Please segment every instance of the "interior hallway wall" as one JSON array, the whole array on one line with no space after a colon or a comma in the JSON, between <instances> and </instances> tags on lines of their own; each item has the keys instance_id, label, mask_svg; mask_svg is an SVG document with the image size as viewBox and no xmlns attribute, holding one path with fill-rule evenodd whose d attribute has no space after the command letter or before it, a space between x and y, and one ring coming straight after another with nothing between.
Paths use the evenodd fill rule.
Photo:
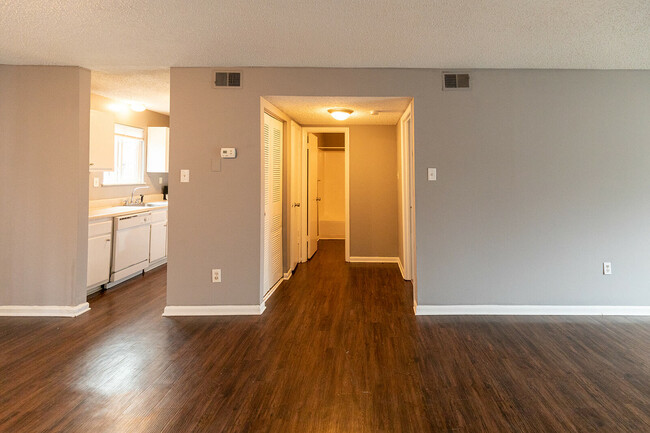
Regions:
<instances>
[{"instance_id":1,"label":"interior hallway wall","mask_svg":"<svg viewBox=\"0 0 650 433\"><path fill-rule=\"evenodd\" d=\"M415 119L415 197L419 304L650 305L650 242L650 202L647 198L650 187L650 104L650 71L472 70L472 88L468 91L441 91L441 70L398 69L243 68L242 89L215 89L210 85L213 68L171 68L172 139L170 188L174 189L175 204L170 209L170 253L168 269L168 305L231 305L260 303L261 204L259 98L264 95L373 96L413 96ZM238 157L218 173L210 172L210 156L221 142L238 148ZM209 282L210 269L219 265L225 278L218 290ZM192 182L180 185L177 174L181 168L192 169ZM438 181L427 182L427 167L438 168ZM613 262L614 275L602 276L603 261Z\"/></svg>"},{"instance_id":2,"label":"interior hallway wall","mask_svg":"<svg viewBox=\"0 0 650 433\"><path fill-rule=\"evenodd\" d=\"M87 240L88 236L88 189L87 185L90 95L90 71L76 67L22 66L0 65L0 203L0 305L47 306L76 306L86 301Z\"/></svg>"},{"instance_id":3,"label":"interior hallway wall","mask_svg":"<svg viewBox=\"0 0 650 433\"><path fill-rule=\"evenodd\" d=\"M90 109L110 113L115 117L113 122L144 129L145 133L145 152L144 156L145 172L144 177L145 185L149 187L147 190L139 190L138 193L147 194L158 194L162 193L162 186L168 184L168 173L149 173L146 171L147 127L169 127L169 116L148 110L141 112L135 112L128 110L121 112L115 112L108 109L109 105L120 101L118 101L96 94L90 94ZM88 184L90 200L116 198L130 196L131 192L134 187L133 185L123 186L107 186L93 187L93 179L97 176L100 180L100 185L103 180L103 172L90 172ZM162 177L162 184L158 181Z\"/></svg>"},{"instance_id":4,"label":"interior hallway wall","mask_svg":"<svg viewBox=\"0 0 650 433\"><path fill-rule=\"evenodd\" d=\"M319 211L319 239L345 239L345 152L342 150L325 150L319 149L319 184L321 201ZM326 136L330 134L322 134Z\"/></svg>"}]
</instances>

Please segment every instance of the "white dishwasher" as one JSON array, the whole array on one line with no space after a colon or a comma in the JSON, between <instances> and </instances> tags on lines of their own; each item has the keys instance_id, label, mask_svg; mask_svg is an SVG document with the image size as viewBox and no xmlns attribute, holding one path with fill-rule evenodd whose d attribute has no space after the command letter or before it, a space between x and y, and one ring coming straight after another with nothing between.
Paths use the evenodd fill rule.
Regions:
<instances>
[{"instance_id":1,"label":"white dishwasher","mask_svg":"<svg viewBox=\"0 0 650 433\"><path fill-rule=\"evenodd\" d=\"M115 235L113 245L113 257L111 271L110 281L114 282L141 272L149 265L149 240L150 232L151 212L144 212L135 214L116 217L114 219L114 231Z\"/></svg>"}]
</instances>

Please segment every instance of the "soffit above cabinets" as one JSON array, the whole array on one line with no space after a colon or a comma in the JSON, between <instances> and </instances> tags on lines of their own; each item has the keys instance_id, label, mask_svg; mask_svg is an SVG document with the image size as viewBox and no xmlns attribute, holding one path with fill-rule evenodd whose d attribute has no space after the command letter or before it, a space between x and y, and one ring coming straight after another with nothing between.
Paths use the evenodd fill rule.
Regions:
<instances>
[{"instance_id":1,"label":"soffit above cabinets","mask_svg":"<svg viewBox=\"0 0 650 433\"><path fill-rule=\"evenodd\" d=\"M322 125L333 126L356 125L396 125L411 101L410 97L332 97L288 96L268 96L264 98L302 125ZM327 110L331 108L348 108L354 111L350 117L344 121L335 120ZM375 115L370 113L374 111L378 113Z\"/></svg>"}]
</instances>

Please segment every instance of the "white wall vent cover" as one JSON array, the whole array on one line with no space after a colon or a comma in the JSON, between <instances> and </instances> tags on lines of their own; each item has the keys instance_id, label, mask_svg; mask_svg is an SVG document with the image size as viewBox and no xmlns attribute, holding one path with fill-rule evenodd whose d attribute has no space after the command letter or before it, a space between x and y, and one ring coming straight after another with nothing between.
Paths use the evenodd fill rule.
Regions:
<instances>
[{"instance_id":1,"label":"white wall vent cover","mask_svg":"<svg viewBox=\"0 0 650 433\"><path fill-rule=\"evenodd\" d=\"M470 89L470 74L465 72L443 72L442 76L443 80L442 90L465 90Z\"/></svg>"},{"instance_id":2,"label":"white wall vent cover","mask_svg":"<svg viewBox=\"0 0 650 433\"><path fill-rule=\"evenodd\" d=\"M213 85L217 88L241 88L242 86L241 75L243 74L239 71L214 71L214 81Z\"/></svg>"}]
</instances>

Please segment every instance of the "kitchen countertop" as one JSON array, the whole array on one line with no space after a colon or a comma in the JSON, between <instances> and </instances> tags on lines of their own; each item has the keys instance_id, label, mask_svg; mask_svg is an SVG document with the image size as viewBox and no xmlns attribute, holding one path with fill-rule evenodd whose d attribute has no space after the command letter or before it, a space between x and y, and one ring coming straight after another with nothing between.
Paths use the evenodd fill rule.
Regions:
<instances>
[{"instance_id":1,"label":"kitchen countertop","mask_svg":"<svg viewBox=\"0 0 650 433\"><path fill-rule=\"evenodd\" d=\"M163 209L167 209L168 205L168 201L163 201L159 202L145 203L151 206L117 206L105 208L89 209L89 220L92 220L104 218L110 218L119 216Z\"/></svg>"}]
</instances>

